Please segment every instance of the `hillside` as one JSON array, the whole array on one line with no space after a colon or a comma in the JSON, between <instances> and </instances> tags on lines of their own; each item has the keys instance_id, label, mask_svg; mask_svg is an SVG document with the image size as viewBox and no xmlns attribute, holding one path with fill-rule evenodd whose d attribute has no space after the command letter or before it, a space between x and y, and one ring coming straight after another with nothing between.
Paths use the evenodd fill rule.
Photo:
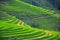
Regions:
<instances>
[{"instance_id":1,"label":"hillside","mask_svg":"<svg viewBox=\"0 0 60 40\"><path fill-rule=\"evenodd\" d=\"M60 0L22 0L20 1L26 2L39 7L42 7L54 10L60 10Z\"/></svg>"},{"instance_id":2,"label":"hillside","mask_svg":"<svg viewBox=\"0 0 60 40\"><path fill-rule=\"evenodd\" d=\"M55 9L53 5L48 1L50 0L22 0L20 1L26 2L35 6L41 7L49 9L53 9L54 10Z\"/></svg>"},{"instance_id":3,"label":"hillside","mask_svg":"<svg viewBox=\"0 0 60 40\"><path fill-rule=\"evenodd\" d=\"M49 9L42 7L38 7L28 3L26 3L20 0L0 0L0 40L60 40L60 13L57 11Z\"/></svg>"},{"instance_id":4,"label":"hillside","mask_svg":"<svg viewBox=\"0 0 60 40\"><path fill-rule=\"evenodd\" d=\"M17 18L14 16L9 15L11 16L6 15L5 13L6 17L5 15L5 19L0 19L0 40L59 40L60 38L60 32L54 31L50 31L41 29L33 28L24 23L25 22L20 21L20 23L19 22L19 21L16 22ZM18 23L20 24L18 25L17 26ZM23 26L22 24L23 22ZM3 14L3 13L2 12L2 14ZM8 17L7 18L7 16L8 16ZM22 23L21 24L21 22L22 22Z\"/></svg>"},{"instance_id":5,"label":"hillside","mask_svg":"<svg viewBox=\"0 0 60 40\"><path fill-rule=\"evenodd\" d=\"M60 14L59 13L54 11L55 10L51 10L41 7L37 7L27 3L22 2L19 0L15 0L17 1L10 1L6 3L9 5L1 5L0 8L1 10L7 12L8 14L16 16L17 18L23 21L27 24L33 27L45 29L52 30L60 30L59 22L60 24L59 19L60 21ZM57 25L56 26L56 24L57 24Z\"/></svg>"},{"instance_id":6,"label":"hillside","mask_svg":"<svg viewBox=\"0 0 60 40\"><path fill-rule=\"evenodd\" d=\"M48 0L52 5L60 11L60 0Z\"/></svg>"}]
</instances>

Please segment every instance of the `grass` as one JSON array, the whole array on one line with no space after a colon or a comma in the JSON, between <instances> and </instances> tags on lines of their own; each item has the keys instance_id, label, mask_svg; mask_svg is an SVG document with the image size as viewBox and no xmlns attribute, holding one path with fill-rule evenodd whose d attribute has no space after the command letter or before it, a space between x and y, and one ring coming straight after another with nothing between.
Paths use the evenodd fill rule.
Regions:
<instances>
[{"instance_id":1,"label":"grass","mask_svg":"<svg viewBox=\"0 0 60 40\"><path fill-rule=\"evenodd\" d=\"M2 11L4 11L7 12L9 14L13 15L17 17L20 19L22 18L24 20L23 18L26 18L24 17L25 15L29 15L27 17L29 16L30 19L32 20L34 23L39 24L39 25L42 29L49 29L49 30L58 30L57 27L56 27L57 25L56 25L57 23L56 23L57 20L60 19L60 14L54 11L54 10L49 10L50 9L42 8L42 7L33 6L34 5L28 4L28 3L25 3L19 0L11 1L8 3L8 5L5 6L0 6L0 7ZM20 16L21 15L21 16ZM23 17L23 18L22 17ZM32 22L31 22L32 23ZM28 23L27 24L28 24ZM49 28L50 27L50 28Z\"/></svg>"},{"instance_id":2,"label":"grass","mask_svg":"<svg viewBox=\"0 0 60 40\"><path fill-rule=\"evenodd\" d=\"M15 38L16 40L59 40L60 39L60 32L59 31L51 31L51 30L57 30L55 29L56 21L57 21L57 19L60 19L60 14L57 13L54 13L54 10L49 10L45 8L42 8L42 7L37 7L27 3L21 2L20 0L11 1L8 3L8 5L5 6L2 6L0 5L0 13L2 11L2 14L5 14L5 16L1 17L1 19L0 19L0 40L14 40ZM24 15L26 14L29 15L31 19L33 17L33 20L34 22L42 26L41 27L42 29L33 28L30 25L28 25L21 20L18 19L16 17L18 16L19 17L21 18L22 16L19 16L20 15L22 14L23 15L24 14ZM35 17L33 16L31 17L31 15L36 15ZM49 30L44 30L44 29L49 29ZM37 16L38 16L37 19L35 18ZM47 17L48 15L49 17ZM8 14L11 14L11 15ZM11 16L11 15L13 15ZM38 27L38 26L37 26Z\"/></svg>"},{"instance_id":3,"label":"grass","mask_svg":"<svg viewBox=\"0 0 60 40\"><path fill-rule=\"evenodd\" d=\"M48 31L49 30L37 29L37 28L32 28L32 27L28 26L27 25L25 26L25 25L21 25L19 26L17 25L17 23L12 23L16 21L13 21L13 22L5 22L7 19L6 20L3 20L2 21L0 20L0 37L4 38L5 39L7 40L16 37L16 40L54 40L54 39L56 40L56 39L59 39L60 38L60 34L59 34L60 32L57 32L57 31ZM11 38L8 37L11 37ZM12 17L13 18L13 17ZM10 18L9 19L10 19ZM1 39L1 38L0 38ZM56 38L56 39L55 39Z\"/></svg>"}]
</instances>

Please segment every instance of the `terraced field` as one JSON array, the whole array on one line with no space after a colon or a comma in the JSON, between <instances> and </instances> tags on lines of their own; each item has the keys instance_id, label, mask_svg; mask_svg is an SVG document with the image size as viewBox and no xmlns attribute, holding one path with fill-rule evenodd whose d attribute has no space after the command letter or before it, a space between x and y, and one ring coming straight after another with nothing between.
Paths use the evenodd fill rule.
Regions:
<instances>
[{"instance_id":1,"label":"terraced field","mask_svg":"<svg viewBox=\"0 0 60 40\"><path fill-rule=\"evenodd\" d=\"M22 22L23 23L25 22L19 21L16 22L17 17L16 19L13 15L12 17L6 17L5 20L0 20L0 39L3 40L59 40L60 38L59 32L60 34L60 32L54 31L50 31L41 29L33 28L25 24L22 25L22 24L17 25L17 24ZM15 20L16 21L11 21L11 20Z\"/></svg>"},{"instance_id":2,"label":"terraced field","mask_svg":"<svg viewBox=\"0 0 60 40\"><path fill-rule=\"evenodd\" d=\"M9 2L7 2L9 4L4 6L2 5L2 6L0 6L0 8L3 11L7 12L8 14L16 16L18 19L23 20L27 24L31 26L31 24L34 24L34 26L32 25L33 28L37 24L39 25L39 27L36 26L37 28L42 28L42 29L49 29L49 30L59 30L58 27L57 27L58 25L56 25L57 23L56 21L58 21L60 19L60 14L57 12L54 11L54 10L49 10L50 9L42 8L42 7L37 7L27 3L25 3L19 0L15 0L15 1L9 1ZM13 13L15 13L13 14ZM26 17L28 17L26 18ZM28 21L28 22L27 22ZM30 21L30 22L29 21ZM35 23L35 24L34 23Z\"/></svg>"},{"instance_id":3,"label":"terraced field","mask_svg":"<svg viewBox=\"0 0 60 40\"><path fill-rule=\"evenodd\" d=\"M23 2L19 0L14 0L12 1L7 1L7 5L0 5L0 40L60 40L60 32L58 31L54 31L52 30L57 30L55 27L57 26L56 22L59 18L60 19L60 14L59 13L54 11L55 10L50 10L45 8L33 6L33 5L26 3ZM30 19L35 23L40 25L42 27L40 29L31 27L31 26L27 24L29 23L24 22L21 17L26 18L26 14L28 18L32 18ZM31 22L30 20L29 22ZM38 26L37 25L37 27L38 27ZM47 29L48 29L48 30L47 31ZM59 20L59 21L60 21L60 20Z\"/></svg>"}]
</instances>

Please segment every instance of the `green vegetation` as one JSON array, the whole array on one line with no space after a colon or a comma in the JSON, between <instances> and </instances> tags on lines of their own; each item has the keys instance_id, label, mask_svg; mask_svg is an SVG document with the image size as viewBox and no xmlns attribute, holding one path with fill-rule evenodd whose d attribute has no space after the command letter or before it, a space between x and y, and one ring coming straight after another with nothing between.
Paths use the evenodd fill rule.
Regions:
<instances>
[{"instance_id":1,"label":"green vegetation","mask_svg":"<svg viewBox=\"0 0 60 40\"><path fill-rule=\"evenodd\" d=\"M34 26L35 24L39 24L40 27L37 26L35 27L42 28L42 29L49 29L49 30L60 30L57 28L57 25L56 25L57 24L56 21L59 19L60 19L60 14L59 13L55 13L55 11L54 10L49 10L50 9L42 8L42 7L37 7L27 3L21 2L20 0L11 1L8 3L8 5L5 6L1 6L0 8L1 8L1 10L7 12L7 13L15 16L21 20L25 20L23 18L26 18L25 15L28 17L26 20L29 20L28 18L30 18L32 20L30 21L31 22L30 24L33 24L31 21L33 21L35 23ZM29 24L28 22L27 24ZM22 17L24 17L22 18ZM27 22L25 21L25 22Z\"/></svg>"},{"instance_id":2,"label":"green vegetation","mask_svg":"<svg viewBox=\"0 0 60 40\"><path fill-rule=\"evenodd\" d=\"M60 14L56 12L56 14L54 10L51 10L44 8L31 5L32 4L25 3L19 0L17 0L13 1L7 2L8 5L0 5L0 40L59 40L60 38L60 32L58 31L57 30L60 30L56 27L58 27L60 19ZM36 25L37 25L38 28L38 25L36 24L39 24L40 28L39 26L40 29L36 28L33 28L33 25L31 28L30 24L29 26L27 22L26 24L23 20L23 18L27 18L28 19L29 17L30 19L29 20L31 19L35 24ZM56 30L56 31L54 31L52 30ZM25 21L26 19L24 19ZM28 21L30 22L32 21ZM58 22L57 23L57 21L58 21ZM59 26L59 28L60 28L60 27Z\"/></svg>"},{"instance_id":3,"label":"green vegetation","mask_svg":"<svg viewBox=\"0 0 60 40\"><path fill-rule=\"evenodd\" d=\"M13 22L6 22L6 20L8 20L7 18L6 20L3 20L2 21L0 20L0 39L2 39L2 40L13 40L16 39L16 40L59 40L60 39L60 34L59 34L60 32L57 32L57 31L48 31L49 30L37 29L37 28L32 28L33 27L27 26L27 25L22 25L21 23L20 25L17 25L17 23L20 23L18 22L16 23L16 24L15 23L13 23L14 21ZM15 17L11 17L11 18L15 18ZM14 39L12 39L13 37ZM10 18L9 19L10 19ZM2 38L3 38L3 39Z\"/></svg>"},{"instance_id":4,"label":"green vegetation","mask_svg":"<svg viewBox=\"0 0 60 40\"><path fill-rule=\"evenodd\" d=\"M22 0L20 1L26 2L35 6L46 8L51 9L57 9L55 8L54 8L52 4L49 2L51 0Z\"/></svg>"}]
</instances>

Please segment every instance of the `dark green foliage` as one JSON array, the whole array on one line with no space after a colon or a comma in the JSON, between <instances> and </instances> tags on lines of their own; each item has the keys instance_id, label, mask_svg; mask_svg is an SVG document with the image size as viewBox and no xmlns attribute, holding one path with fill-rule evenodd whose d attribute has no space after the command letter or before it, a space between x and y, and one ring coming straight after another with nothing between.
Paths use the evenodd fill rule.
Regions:
<instances>
[{"instance_id":1,"label":"dark green foliage","mask_svg":"<svg viewBox=\"0 0 60 40\"><path fill-rule=\"evenodd\" d=\"M47 1L49 0L21 0L21 1L29 3L35 6L42 7L50 9L55 9L52 4Z\"/></svg>"},{"instance_id":2,"label":"dark green foliage","mask_svg":"<svg viewBox=\"0 0 60 40\"><path fill-rule=\"evenodd\" d=\"M53 3L53 6L59 10L60 10L60 0L48 0L52 5Z\"/></svg>"},{"instance_id":3,"label":"dark green foliage","mask_svg":"<svg viewBox=\"0 0 60 40\"><path fill-rule=\"evenodd\" d=\"M3 1L1 2L10 1L8 0L0 0L0 2Z\"/></svg>"}]
</instances>

